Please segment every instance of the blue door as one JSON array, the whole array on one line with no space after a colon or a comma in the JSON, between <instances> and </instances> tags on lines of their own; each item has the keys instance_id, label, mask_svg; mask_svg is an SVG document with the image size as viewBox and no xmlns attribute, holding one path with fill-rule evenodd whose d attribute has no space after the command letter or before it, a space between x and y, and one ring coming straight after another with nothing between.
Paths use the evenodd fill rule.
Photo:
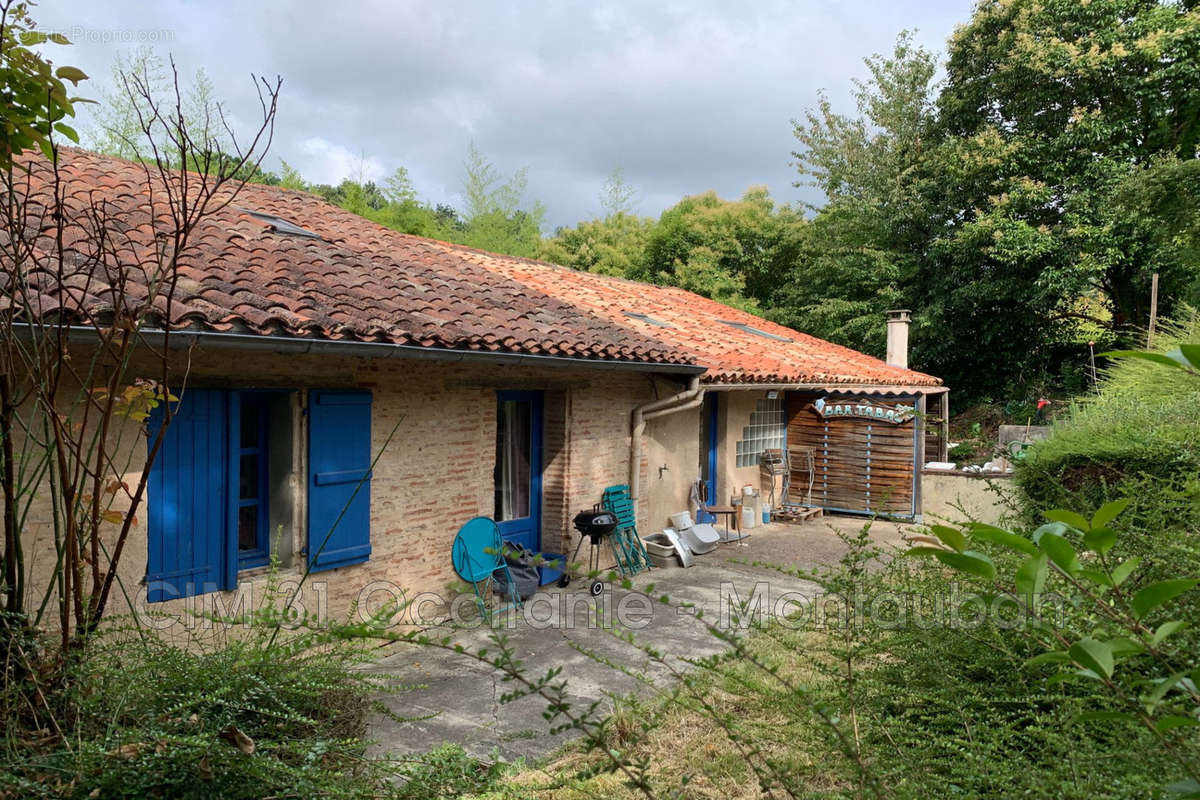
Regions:
<instances>
[{"instance_id":1,"label":"blue door","mask_svg":"<svg viewBox=\"0 0 1200 800\"><path fill-rule=\"evenodd\" d=\"M497 393L496 456L494 472L495 488L495 505L494 516L504 540L523 545L533 551L540 551L543 398L541 391L502 391Z\"/></svg>"},{"instance_id":2,"label":"blue door","mask_svg":"<svg viewBox=\"0 0 1200 800\"><path fill-rule=\"evenodd\" d=\"M705 449L701 454L701 479L706 488L708 505L718 505L716 497L717 491L718 424L718 396L714 393L705 393L702 409L702 439ZM711 523L715 521L715 515L700 510L697 515L697 521L703 523Z\"/></svg>"}]
</instances>

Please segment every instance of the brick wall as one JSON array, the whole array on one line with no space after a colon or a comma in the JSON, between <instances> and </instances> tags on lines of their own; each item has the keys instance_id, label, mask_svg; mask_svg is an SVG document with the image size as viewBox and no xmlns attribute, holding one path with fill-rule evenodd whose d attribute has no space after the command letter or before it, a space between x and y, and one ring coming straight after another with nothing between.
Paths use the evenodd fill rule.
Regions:
<instances>
[{"instance_id":1,"label":"brick wall","mask_svg":"<svg viewBox=\"0 0 1200 800\"><path fill-rule=\"evenodd\" d=\"M627 483L632 407L654 398L652 383L646 374L605 370L498 367L416 361L199 351L192 355L188 386L201 387L371 388L373 392L373 447L386 449L375 468L371 489L372 555L367 562L313 575L301 598L306 609L343 617L358 600L376 602L388 596L388 588L364 593L374 581L396 584L410 594L446 591L456 580L450 562L450 546L459 527L473 516L493 516L493 473L495 450L495 391L504 388L545 390L543 549L571 551L579 537L569 529L571 515L598 502L605 486ZM55 560L52 527L47 510L34 508L26 528L25 547L37 563L29 595L38 603ZM256 603L267 585L265 571L243 573L239 590L150 606L169 615L187 609L232 610L251 594ZM144 506L118 572L130 596L136 595L145 572L147 540ZM125 480L135 482L144 460L145 442L137 426L128 425L124 432L132 459ZM294 553L306 545L302 524L285 533ZM136 362L128 375L155 374L149 363ZM295 480L301 493L307 479L303 463L297 463ZM293 563L283 568L280 578L294 581L300 570ZM128 611L118 590L113 597L111 613ZM642 525L653 514L642 505Z\"/></svg>"}]
</instances>

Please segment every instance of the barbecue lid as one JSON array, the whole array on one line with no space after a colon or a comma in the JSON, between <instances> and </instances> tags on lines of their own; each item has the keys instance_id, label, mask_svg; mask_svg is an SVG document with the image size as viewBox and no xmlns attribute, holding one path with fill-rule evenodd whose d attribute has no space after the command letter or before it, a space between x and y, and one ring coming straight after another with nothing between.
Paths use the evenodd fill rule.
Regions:
<instances>
[{"instance_id":1,"label":"barbecue lid","mask_svg":"<svg viewBox=\"0 0 1200 800\"><path fill-rule=\"evenodd\" d=\"M584 511L578 513L573 519L573 523L577 529L585 533L594 532L609 533L617 527L618 521L615 515L608 511Z\"/></svg>"}]
</instances>

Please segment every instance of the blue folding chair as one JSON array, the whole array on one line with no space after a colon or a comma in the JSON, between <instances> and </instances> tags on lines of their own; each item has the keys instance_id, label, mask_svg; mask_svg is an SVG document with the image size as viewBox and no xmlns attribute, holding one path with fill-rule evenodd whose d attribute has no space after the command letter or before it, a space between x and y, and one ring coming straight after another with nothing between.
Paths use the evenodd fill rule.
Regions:
<instances>
[{"instance_id":1,"label":"blue folding chair","mask_svg":"<svg viewBox=\"0 0 1200 800\"><path fill-rule=\"evenodd\" d=\"M472 585L481 617L489 620L492 614L522 607L515 583L503 555L504 543L497 525L492 519L485 517L475 517L461 527L454 541L452 552L453 568L459 577ZM510 604L501 608L489 609L488 602L495 579L495 572L501 568L506 576Z\"/></svg>"}]
</instances>

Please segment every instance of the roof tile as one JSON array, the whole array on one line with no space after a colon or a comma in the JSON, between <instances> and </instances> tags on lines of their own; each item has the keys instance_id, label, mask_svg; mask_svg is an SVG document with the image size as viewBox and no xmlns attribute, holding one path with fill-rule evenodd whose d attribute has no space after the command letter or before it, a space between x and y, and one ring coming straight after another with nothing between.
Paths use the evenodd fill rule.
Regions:
<instances>
[{"instance_id":1,"label":"roof tile","mask_svg":"<svg viewBox=\"0 0 1200 800\"><path fill-rule=\"evenodd\" d=\"M218 197L221 207L203 219L191 233L189 249L181 255L170 321L171 326L320 339L377 341L440 348L570 356L595 360L704 365L712 382L938 384L938 380L786 328L685 291L575 271L542 262L497 255L391 231L307 193L248 184L232 195ZM65 147L60 154L68 204L82 220L89 202L102 201L113 229L124 232L119 248L123 264L144 264L143 281L153 274L157 238L171 222L168 210L148 192L147 173L138 164ZM80 257L69 294L58 299L52 275L28 276L43 293L37 300L43 314L59 308L92 312L112 304L104 271ZM36 193L28 207L49 201L51 173L47 161L28 157ZM319 234L322 238L301 237L276 231L270 222L240 209L272 215ZM144 313L166 314L165 298L139 286L135 296L144 302ZM67 240L88 252L85 221L69 230ZM719 323L732 320L790 340L785 342ZM631 309L671 324L665 328L626 316ZM55 244L46 230L37 246L50 253Z\"/></svg>"}]
</instances>

